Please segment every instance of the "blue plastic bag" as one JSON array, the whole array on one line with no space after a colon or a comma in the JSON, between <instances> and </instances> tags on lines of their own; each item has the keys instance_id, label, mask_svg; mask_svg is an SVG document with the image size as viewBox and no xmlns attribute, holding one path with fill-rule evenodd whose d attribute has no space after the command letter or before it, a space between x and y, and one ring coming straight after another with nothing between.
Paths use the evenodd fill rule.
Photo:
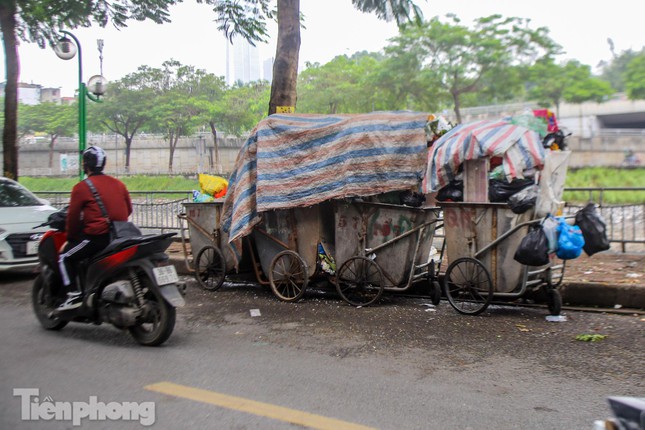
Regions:
<instances>
[{"instance_id":1,"label":"blue plastic bag","mask_svg":"<svg viewBox=\"0 0 645 430\"><path fill-rule=\"evenodd\" d=\"M559 223L558 230L558 248L556 252L557 257L563 260L574 259L580 256L585 243L584 238L580 229L577 225L569 225L562 216L557 218Z\"/></svg>"}]
</instances>

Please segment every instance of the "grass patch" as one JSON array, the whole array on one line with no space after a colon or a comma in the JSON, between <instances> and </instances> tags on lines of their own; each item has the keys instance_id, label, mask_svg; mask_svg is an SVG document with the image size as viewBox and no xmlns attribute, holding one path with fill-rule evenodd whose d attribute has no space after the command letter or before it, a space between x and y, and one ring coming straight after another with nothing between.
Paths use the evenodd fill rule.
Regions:
<instances>
[{"instance_id":1,"label":"grass patch","mask_svg":"<svg viewBox=\"0 0 645 430\"><path fill-rule=\"evenodd\" d=\"M645 168L635 168L633 169L617 168L590 167L581 169L571 170L568 172L565 184L565 188L607 188L622 187L633 188L638 187L645 188ZM641 204L645 203L645 190L641 191L604 191L602 195L603 204ZM564 192L563 200L573 203L576 202L580 203L592 200L596 202L600 201L600 192L592 192Z\"/></svg>"},{"instance_id":2,"label":"grass patch","mask_svg":"<svg viewBox=\"0 0 645 430\"><path fill-rule=\"evenodd\" d=\"M151 176L135 175L137 176L118 177L131 192L138 191L189 191L194 189L199 190L199 183L197 178L187 178L183 176ZM33 192L42 194L53 191L65 191L70 192L74 185L79 182L77 178L21 177L18 181Z\"/></svg>"}]
</instances>

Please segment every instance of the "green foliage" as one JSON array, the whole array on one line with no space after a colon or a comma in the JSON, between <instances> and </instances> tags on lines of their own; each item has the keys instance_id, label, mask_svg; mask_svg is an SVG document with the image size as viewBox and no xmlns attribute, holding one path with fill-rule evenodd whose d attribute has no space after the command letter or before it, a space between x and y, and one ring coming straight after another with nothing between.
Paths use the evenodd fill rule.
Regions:
<instances>
[{"instance_id":1,"label":"green foliage","mask_svg":"<svg viewBox=\"0 0 645 430\"><path fill-rule=\"evenodd\" d=\"M368 112L376 109L376 105L382 106L379 90L383 87L377 86L375 74L378 69L382 60L380 54L362 52L354 54L351 58L344 55L336 57L324 65L309 63L304 71L299 76L298 88L299 98L298 111L302 113L351 113Z\"/></svg>"},{"instance_id":2,"label":"green foliage","mask_svg":"<svg viewBox=\"0 0 645 430\"><path fill-rule=\"evenodd\" d=\"M591 101L601 102L614 92L609 83L601 79L592 76L590 67L574 60L569 61L561 65L556 63L551 59L545 59L535 63L532 67L527 69L528 90L528 96L544 107L554 107L558 110L561 102L580 103Z\"/></svg>"},{"instance_id":3,"label":"green foliage","mask_svg":"<svg viewBox=\"0 0 645 430\"><path fill-rule=\"evenodd\" d=\"M529 29L527 21L516 17L507 18L497 15L480 18L474 21L472 28L463 25L455 15L448 15L444 21L436 17L420 26L407 25L392 41L389 52L405 56L416 55L415 66L426 75L427 82L443 92L444 96L452 99L457 120L461 122L459 109L464 95L481 91L485 82L494 82L497 77L509 73L510 68L533 62L535 58L552 56L559 52L560 47L550 39L546 28ZM516 91L521 90L516 79L501 87L505 92L512 88L513 81L518 86ZM489 92L495 88L488 87Z\"/></svg>"},{"instance_id":4,"label":"green foliage","mask_svg":"<svg viewBox=\"0 0 645 430\"><path fill-rule=\"evenodd\" d=\"M565 78L568 82L562 94L565 101L576 104L580 104L589 101L601 102L606 100L608 96L614 92L609 83L591 75L591 69L588 65L583 65L578 62L571 61L567 63Z\"/></svg>"},{"instance_id":5,"label":"green foliage","mask_svg":"<svg viewBox=\"0 0 645 430\"><path fill-rule=\"evenodd\" d=\"M604 80L610 83L611 86L618 92L625 92L625 72L630 61L636 56L645 54L645 48L643 48L639 51L634 51L630 49L624 51L619 54L616 54L613 49L613 44L612 47L613 58L609 61L604 61L600 63L601 72L600 77Z\"/></svg>"},{"instance_id":6,"label":"green foliage","mask_svg":"<svg viewBox=\"0 0 645 430\"><path fill-rule=\"evenodd\" d=\"M168 10L170 6L180 2L180 0L88 0L84 1L70 0L7 0L16 4L17 8L16 35L23 40L37 43L41 47L45 46L47 42L55 43L60 36L58 32L61 28L73 29L80 27L90 27L94 22L103 27L110 23L119 29L125 27L128 20L133 19L139 21L149 19L157 23L170 22Z\"/></svg>"},{"instance_id":7,"label":"green foliage","mask_svg":"<svg viewBox=\"0 0 645 430\"><path fill-rule=\"evenodd\" d=\"M255 42L265 42L268 35L266 25L266 20L276 18L276 12L270 8L271 0L252 0L238 1L226 0L222 1L214 0L196 0L200 3L212 4L217 15L218 30L223 31L232 43L234 37L238 35L255 45Z\"/></svg>"},{"instance_id":8,"label":"green foliage","mask_svg":"<svg viewBox=\"0 0 645 430\"><path fill-rule=\"evenodd\" d=\"M625 85L628 97L632 100L641 99L645 99L645 52L643 52L631 59L627 65L624 76L625 78Z\"/></svg>"},{"instance_id":9,"label":"green foliage","mask_svg":"<svg viewBox=\"0 0 645 430\"><path fill-rule=\"evenodd\" d=\"M19 118L18 129L21 134L32 133L43 133L48 135L50 139L55 141L57 137L73 135L78 126L78 109L76 105L60 105L48 102L34 105L20 105L19 110L20 114Z\"/></svg>"},{"instance_id":10,"label":"green foliage","mask_svg":"<svg viewBox=\"0 0 645 430\"><path fill-rule=\"evenodd\" d=\"M601 341L608 337L608 335L596 334L578 334L580 335L576 335L575 340L579 341L588 342L596 342Z\"/></svg>"}]
</instances>

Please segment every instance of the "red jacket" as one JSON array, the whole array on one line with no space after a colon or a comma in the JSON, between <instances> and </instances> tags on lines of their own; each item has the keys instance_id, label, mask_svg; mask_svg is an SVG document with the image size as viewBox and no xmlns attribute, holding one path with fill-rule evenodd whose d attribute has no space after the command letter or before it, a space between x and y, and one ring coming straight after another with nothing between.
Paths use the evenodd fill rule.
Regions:
<instances>
[{"instance_id":1,"label":"red jacket","mask_svg":"<svg viewBox=\"0 0 645 430\"><path fill-rule=\"evenodd\" d=\"M66 226L68 238L77 240L82 232L89 235L97 235L109 233L109 226L89 187L84 180L75 185L72 191L68 212ZM90 177L108 213L110 220L115 221L126 221L132 212L132 206L129 192L123 183L114 177L102 174L95 174Z\"/></svg>"}]
</instances>

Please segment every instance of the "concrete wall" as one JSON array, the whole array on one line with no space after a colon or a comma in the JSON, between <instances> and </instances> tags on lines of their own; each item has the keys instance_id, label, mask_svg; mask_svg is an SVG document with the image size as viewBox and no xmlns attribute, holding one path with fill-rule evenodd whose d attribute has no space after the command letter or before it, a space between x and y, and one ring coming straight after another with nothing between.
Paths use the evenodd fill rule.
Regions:
<instances>
[{"instance_id":1,"label":"concrete wall","mask_svg":"<svg viewBox=\"0 0 645 430\"><path fill-rule=\"evenodd\" d=\"M169 174L169 152L168 143L158 136L138 136L132 144L129 173L125 169L125 146L122 138L111 136L90 136L87 143L99 145L108 152L107 173L119 175L132 174ZM212 173L230 173L233 167L244 138L234 138L218 139L220 147L221 170L216 168L214 160L214 147L211 135L204 135L180 139L175 152L172 173L179 174ZM602 166L619 166L623 162L626 150L631 148L645 165L645 134L642 135L602 136L587 139L571 136L568 141L569 147L573 152L569 167ZM53 155L53 166L49 168L49 153L48 144L40 140L36 143L20 145L19 157L20 176L75 176L78 171L76 161L78 144L75 139L61 139L57 142ZM66 160L68 169L63 169Z\"/></svg>"},{"instance_id":2,"label":"concrete wall","mask_svg":"<svg viewBox=\"0 0 645 430\"><path fill-rule=\"evenodd\" d=\"M119 175L128 174L166 174L171 173L169 169L169 144L159 136L139 136L132 142L129 172L125 168L125 144L122 137L94 135L88 138L88 145L99 145L107 152L108 160L106 167L106 173ZM220 158L220 170L215 165L215 154L212 136L205 135L179 139L173 159L172 173L181 174L230 172L233 166L240 148L246 139L238 138L218 138ZM33 144L22 144L19 149L19 176L75 176L78 171L77 163L78 143L76 139L59 139L56 143L50 168L48 143L40 141Z\"/></svg>"}]
</instances>

